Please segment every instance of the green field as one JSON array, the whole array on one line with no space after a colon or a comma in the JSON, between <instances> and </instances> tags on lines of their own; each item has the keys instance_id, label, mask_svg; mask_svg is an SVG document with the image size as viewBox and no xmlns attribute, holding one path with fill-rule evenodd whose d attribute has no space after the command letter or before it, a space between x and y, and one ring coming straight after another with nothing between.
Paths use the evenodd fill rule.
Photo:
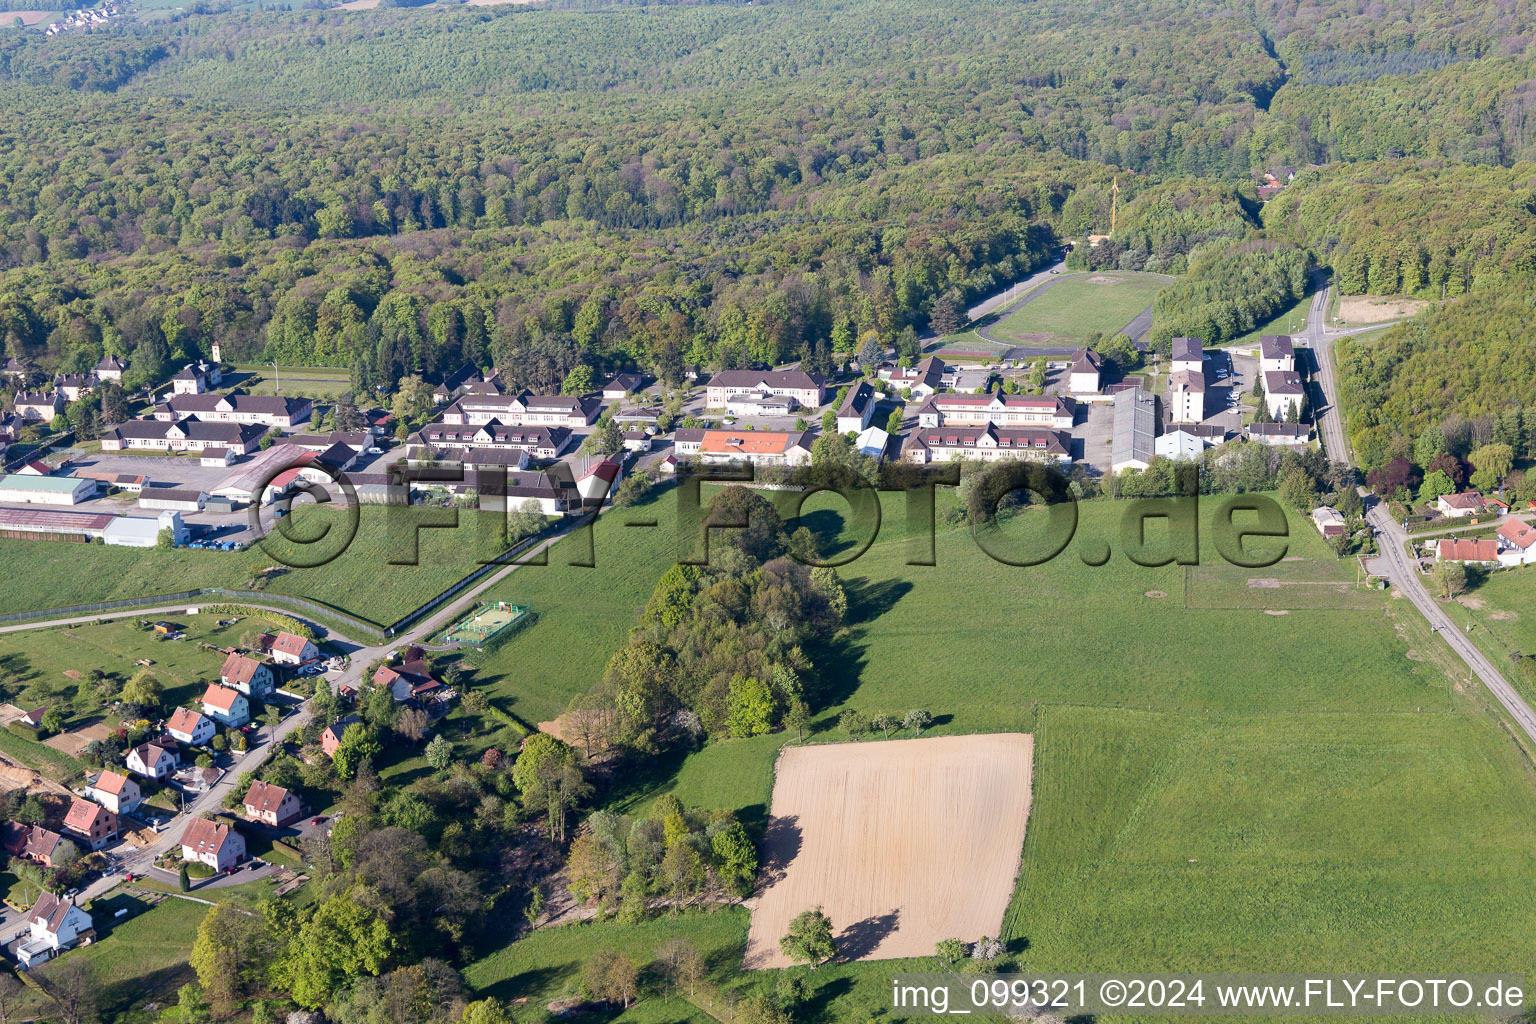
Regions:
<instances>
[{"instance_id":1,"label":"green field","mask_svg":"<svg viewBox=\"0 0 1536 1024\"><path fill-rule=\"evenodd\" d=\"M243 617L234 626L218 627L219 615L164 614L150 617L158 621L169 621L188 634L186 640L167 640L152 631L140 629L134 617L57 627L0 633L0 665L5 665L7 691L19 695L22 706L43 705L61 706L69 720L69 707L79 683L66 672L86 677L93 668L125 681L139 670L138 660L149 659L156 679L162 686L167 707L185 704L200 696L210 680L215 680L224 656L197 645L200 641L218 647L235 645L246 632L272 627L263 620Z\"/></svg>"},{"instance_id":2,"label":"green field","mask_svg":"<svg viewBox=\"0 0 1536 1024\"><path fill-rule=\"evenodd\" d=\"M482 530L478 512L461 511L458 529L421 529L416 565L393 565L389 560L409 557L410 523L423 521L437 509L361 506L356 538L334 561L312 568L288 569L269 578L267 591L317 600L379 625L389 624L480 566L476 559L496 555ZM0 558L14 568L0 596L0 612L28 611L208 587L248 588L252 566L283 566L258 548L241 552L139 549L25 540L0 540ZM293 511L300 531L307 531L310 517L341 519L342 513L298 503ZM285 543L274 533L268 540L274 544Z\"/></svg>"},{"instance_id":3,"label":"green field","mask_svg":"<svg viewBox=\"0 0 1536 1024\"><path fill-rule=\"evenodd\" d=\"M1017 728L1037 735L1035 799L1017 895L1007 915L1005 936L1031 967L1060 970L1125 969L1294 970L1400 964L1417 968L1523 970L1536 956L1536 941L1517 925L1536 909L1536 842L1527 825L1536 811L1533 774L1483 705L1451 690L1440 651L1402 601L1354 585L1353 563L1334 560L1305 520L1292 515L1286 560L1254 571L1217 562L1210 527L1215 499L1203 502L1202 566L1142 568L1123 557L1120 519L1131 503L1085 503L1077 537L1062 555L1042 567L1014 568L990 560L964 529L939 532L936 567L907 567L899 500L887 499L882 540L841 572L851 594L851 623L840 639L813 653L823 704L811 739L842 741L835 717L845 706L871 713L925 707L942 734ZM623 542L624 529L610 512L598 528L598 566L591 582L570 581L559 564L530 573L507 595L542 608L538 625L496 654L500 691L543 716L595 679L672 553ZM774 757L787 736L717 742L681 759L662 758L609 795L620 810L637 811L663 791L688 803L732 808L753 825L765 819ZM470 980L498 994L554 998L583 956L604 944L641 942L616 924L534 936L472 966ZM883 1005L893 962L823 967L806 1021L862 1020ZM700 946L719 944L720 914L684 925ZM623 1020L671 1019L656 989ZM1043 512L1027 511L1005 529L1019 540L1042 525ZM1092 569L1078 556L1105 540L1116 550L1108 564ZM815 517L829 539L839 502L831 497ZM767 982L751 975L733 983L744 990ZM599 600L584 610L577 593Z\"/></svg>"},{"instance_id":4,"label":"green field","mask_svg":"<svg viewBox=\"0 0 1536 1024\"><path fill-rule=\"evenodd\" d=\"M107 933L95 942L64 955L90 962L96 973L98 1007L103 1020L146 1019L132 1014L151 1014L147 1003L175 1006L177 988L196 978L188 962L198 926L209 909L202 904L170 897L151 908L148 902L118 889L89 905L97 931ZM55 1010L53 1004L34 989L27 988L26 1011L48 1013ZM128 909L130 914L118 922L113 916L117 909Z\"/></svg>"},{"instance_id":5,"label":"green field","mask_svg":"<svg viewBox=\"0 0 1536 1024\"><path fill-rule=\"evenodd\" d=\"M1523 692L1528 700L1536 699L1536 687L1514 658L1536 655L1536 571L1527 567L1490 572L1475 589L1459 598L1459 606L1448 607L1453 621L1473 623L1471 636L1506 677Z\"/></svg>"},{"instance_id":6,"label":"green field","mask_svg":"<svg viewBox=\"0 0 1536 1024\"><path fill-rule=\"evenodd\" d=\"M1282 311L1268 321L1255 327L1253 331L1223 343L1221 347L1250 346L1257 345L1261 336L1267 334L1298 334L1306 330L1313 295L1307 295L1287 309Z\"/></svg>"},{"instance_id":7,"label":"green field","mask_svg":"<svg viewBox=\"0 0 1536 1024\"><path fill-rule=\"evenodd\" d=\"M1152 303L1155 293L1166 283L1158 278L1135 274L1111 272L1064 277L1052 285L1043 285L1034 298L1001 319L990 332L999 339L1024 344L1073 344L1081 342L1094 331L1109 336L1119 332Z\"/></svg>"}]
</instances>

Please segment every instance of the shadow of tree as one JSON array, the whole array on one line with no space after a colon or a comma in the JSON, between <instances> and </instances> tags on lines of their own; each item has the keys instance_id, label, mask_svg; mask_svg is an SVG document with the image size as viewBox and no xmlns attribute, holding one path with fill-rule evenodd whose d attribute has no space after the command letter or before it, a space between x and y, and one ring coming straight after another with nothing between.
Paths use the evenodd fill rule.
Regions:
<instances>
[{"instance_id":1,"label":"shadow of tree","mask_svg":"<svg viewBox=\"0 0 1536 1024\"><path fill-rule=\"evenodd\" d=\"M757 888L762 889L782 880L788 868L803 847L803 835L797 816L792 815L770 819L763 833Z\"/></svg>"},{"instance_id":2,"label":"shadow of tree","mask_svg":"<svg viewBox=\"0 0 1536 1024\"><path fill-rule=\"evenodd\" d=\"M873 954L881 942L899 926L900 909L894 909L884 914L873 916L848 926L836 937L839 960L850 961L862 959Z\"/></svg>"}]
</instances>

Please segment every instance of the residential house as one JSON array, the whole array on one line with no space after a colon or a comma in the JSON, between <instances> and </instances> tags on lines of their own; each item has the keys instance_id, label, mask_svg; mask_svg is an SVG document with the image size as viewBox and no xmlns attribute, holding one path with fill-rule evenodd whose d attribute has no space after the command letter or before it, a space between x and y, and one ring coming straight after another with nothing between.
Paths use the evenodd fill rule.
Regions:
<instances>
[{"instance_id":1,"label":"residential house","mask_svg":"<svg viewBox=\"0 0 1536 1024\"><path fill-rule=\"evenodd\" d=\"M210 684L201 700L203 714L229 727L239 727L245 725L250 719L249 703L245 694L237 690L217 684Z\"/></svg>"},{"instance_id":2,"label":"residential house","mask_svg":"<svg viewBox=\"0 0 1536 1024\"><path fill-rule=\"evenodd\" d=\"M236 453L230 448L219 446L204 447L200 452L200 466L210 468L226 468L234 464Z\"/></svg>"},{"instance_id":3,"label":"residential house","mask_svg":"<svg viewBox=\"0 0 1536 1024\"><path fill-rule=\"evenodd\" d=\"M181 856L183 860L205 864L217 872L223 872L241 863L246 857L246 846L244 838L227 823L214 821L200 816L189 819L180 839Z\"/></svg>"},{"instance_id":4,"label":"residential house","mask_svg":"<svg viewBox=\"0 0 1536 1024\"><path fill-rule=\"evenodd\" d=\"M173 776L179 763L179 752L167 745L152 742L138 745L130 750L125 759L125 763L129 770L143 777L162 781Z\"/></svg>"},{"instance_id":5,"label":"residential house","mask_svg":"<svg viewBox=\"0 0 1536 1024\"><path fill-rule=\"evenodd\" d=\"M353 725L361 725L361 717L354 713L350 713L330 724L321 734L320 742L322 750L327 757L334 757L348 728Z\"/></svg>"},{"instance_id":6,"label":"residential house","mask_svg":"<svg viewBox=\"0 0 1536 1024\"><path fill-rule=\"evenodd\" d=\"M1316 527L1324 538L1331 538L1343 535L1346 523L1344 517L1335 509L1325 505L1313 509L1310 515Z\"/></svg>"},{"instance_id":7,"label":"residential house","mask_svg":"<svg viewBox=\"0 0 1536 1024\"><path fill-rule=\"evenodd\" d=\"M1171 373L1169 384L1169 408L1174 423L1198 423L1204 419L1205 383L1203 372L1181 370Z\"/></svg>"},{"instance_id":8,"label":"residential house","mask_svg":"<svg viewBox=\"0 0 1536 1024\"><path fill-rule=\"evenodd\" d=\"M1493 565L1499 564L1499 551L1496 539L1456 539L1446 538L1438 541L1436 545L1436 560L1470 564Z\"/></svg>"},{"instance_id":9,"label":"residential house","mask_svg":"<svg viewBox=\"0 0 1536 1024\"><path fill-rule=\"evenodd\" d=\"M0 375L14 379L26 377L29 372L26 365L19 359L12 357L5 357L0 363Z\"/></svg>"},{"instance_id":10,"label":"residential house","mask_svg":"<svg viewBox=\"0 0 1536 1024\"><path fill-rule=\"evenodd\" d=\"M749 431L738 429L706 429L700 443L698 458L709 463L751 462L755 465L775 465L790 466L808 463L811 457L812 436L809 431Z\"/></svg>"},{"instance_id":11,"label":"residential house","mask_svg":"<svg viewBox=\"0 0 1536 1024\"><path fill-rule=\"evenodd\" d=\"M126 775L110 770L104 770L87 787L85 795L114 813L120 815L132 813L142 801L142 795L137 783Z\"/></svg>"},{"instance_id":12,"label":"residential house","mask_svg":"<svg viewBox=\"0 0 1536 1024\"><path fill-rule=\"evenodd\" d=\"M193 415L180 420L144 419L129 420L106 429L101 438L102 451L119 451L128 449L203 452L220 450L237 455L248 455L257 450L266 428L256 424L211 422Z\"/></svg>"},{"instance_id":13,"label":"residential house","mask_svg":"<svg viewBox=\"0 0 1536 1024\"><path fill-rule=\"evenodd\" d=\"M398 666L381 666L372 677L373 685L389 689L395 702L431 700L445 688L442 683L434 678L418 653L414 657L409 650L407 656Z\"/></svg>"},{"instance_id":14,"label":"residential house","mask_svg":"<svg viewBox=\"0 0 1536 1024\"><path fill-rule=\"evenodd\" d=\"M601 399L594 397L552 395L534 395L526 390L514 395L467 393L443 410L440 422L456 426L476 426L493 422L510 426L540 426L582 429L595 421L601 410Z\"/></svg>"},{"instance_id":15,"label":"residential house","mask_svg":"<svg viewBox=\"0 0 1536 1024\"><path fill-rule=\"evenodd\" d=\"M731 396L755 393L788 397L798 406L814 409L824 403L826 386L823 376L799 370L783 371L724 370L715 374L706 385L706 405L711 408L724 408Z\"/></svg>"},{"instance_id":16,"label":"residential house","mask_svg":"<svg viewBox=\"0 0 1536 1024\"><path fill-rule=\"evenodd\" d=\"M1291 337L1287 335L1262 335L1260 339L1260 358L1259 373L1282 372L1294 372L1296 368L1294 345Z\"/></svg>"},{"instance_id":17,"label":"residential house","mask_svg":"<svg viewBox=\"0 0 1536 1024\"><path fill-rule=\"evenodd\" d=\"M878 397L872 385L866 381L862 380L851 386L836 414L836 428L839 433L859 432L870 426L878 401Z\"/></svg>"},{"instance_id":18,"label":"residential house","mask_svg":"<svg viewBox=\"0 0 1536 1024\"><path fill-rule=\"evenodd\" d=\"M310 399L290 396L267 396L236 393L210 394L176 394L153 410L153 418L162 421L178 421L194 415L201 421L256 425L289 429L309 419L314 405Z\"/></svg>"},{"instance_id":19,"label":"residential house","mask_svg":"<svg viewBox=\"0 0 1536 1024\"><path fill-rule=\"evenodd\" d=\"M200 360L186 365L182 370L172 377L172 395L203 394L222 384L222 371L216 356L213 362Z\"/></svg>"},{"instance_id":20,"label":"residential house","mask_svg":"<svg viewBox=\"0 0 1536 1024\"><path fill-rule=\"evenodd\" d=\"M1504 566L1512 566L1536 564L1536 527L1520 519L1508 519L1501 524L1496 534L1499 563Z\"/></svg>"},{"instance_id":21,"label":"residential house","mask_svg":"<svg viewBox=\"0 0 1536 1024\"><path fill-rule=\"evenodd\" d=\"M1244 426L1244 433L1248 440L1273 446L1302 447L1308 445L1311 435L1311 426L1304 423L1252 423Z\"/></svg>"},{"instance_id":22,"label":"residential house","mask_svg":"<svg viewBox=\"0 0 1536 1024\"><path fill-rule=\"evenodd\" d=\"M59 834L39 825L27 825L13 821L6 823L3 840L3 848L13 856L47 867L54 867L64 862L66 853L78 854L78 848Z\"/></svg>"},{"instance_id":23,"label":"residential house","mask_svg":"<svg viewBox=\"0 0 1536 1024\"><path fill-rule=\"evenodd\" d=\"M686 428L680 427L675 430L673 442L675 454L679 457L687 457L700 455L706 428Z\"/></svg>"},{"instance_id":24,"label":"residential house","mask_svg":"<svg viewBox=\"0 0 1536 1024\"><path fill-rule=\"evenodd\" d=\"M263 697L275 690L275 681L272 670L267 664L250 657L236 653L230 653L220 669L220 680L223 685L247 696Z\"/></svg>"},{"instance_id":25,"label":"residential house","mask_svg":"<svg viewBox=\"0 0 1536 1024\"><path fill-rule=\"evenodd\" d=\"M1068 371L1068 392L1073 395L1090 395L1099 393L1102 383L1102 358L1093 349L1083 348L1072 354L1072 361Z\"/></svg>"},{"instance_id":26,"label":"residential house","mask_svg":"<svg viewBox=\"0 0 1536 1024\"><path fill-rule=\"evenodd\" d=\"M1171 356L1170 373L1178 373L1183 371L1204 374L1204 360L1203 345L1200 339L1189 337L1174 337L1171 343Z\"/></svg>"},{"instance_id":27,"label":"residential house","mask_svg":"<svg viewBox=\"0 0 1536 1024\"><path fill-rule=\"evenodd\" d=\"M189 708L178 707L166 723L166 730L173 738L182 743L194 746L204 746L213 738L216 728L213 721L207 717Z\"/></svg>"},{"instance_id":28,"label":"residential house","mask_svg":"<svg viewBox=\"0 0 1536 1024\"><path fill-rule=\"evenodd\" d=\"M274 661L279 664L298 665L315 659L319 653L318 647L313 641L290 632L281 631L268 643L264 640L264 645Z\"/></svg>"},{"instance_id":29,"label":"residential house","mask_svg":"<svg viewBox=\"0 0 1536 1024\"><path fill-rule=\"evenodd\" d=\"M22 724L35 729L43 728L43 720L48 710L48 706L42 706L26 712L18 719Z\"/></svg>"},{"instance_id":30,"label":"residential house","mask_svg":"<svg viewBox=\"0 0 1536 1024\"><path fill-rule=\"evenodd\" d=\"M643 430L631 430L622 432L621 438L625 452L647 452L651 450L653 442L652 435Z\"/></svg>"},{"instance_id":31,"label":"residential house","mask_svg":"<svg viewBox=\"0 0 1536 1024\"><path fill-rule=\"evenodd\" d=\"M1063 432L1044 429L1018 429L1000 428L989 424L978 427L947 427L915 430L908 436L902 448L902 458L917 463L945 462L960 459L986 461L1021 459L1066 465L1071 462L1071 438Z\"/></svg>"},{"instance_id":32,"label":"residential house","mask_svg":"<svg viewBox=\"0 0 1536 1024\"><path fill-rule=\"evenodd\" d=\"M1450 518L1458 518L1480 514L1484 508L1484 501L1481 493L1475 490L1470 490L1465 492L1442 495L1436 500L1436 508L1443 515Z\"/></svg>"},{"instance_id":33,"label":"residential house","mask_svg":"<svg viewBox=\"0 0 1536 1024\"><path fill-rule=\"evenodd\" d=\"M129 365L127 361L116 356L106 355L97 365L94 372L97 378L103 381L115 381L120 382Z\"/></svg>"},{"instance_id":34,"label":"residential house","mask_svg":"<svg viewBox=\"0 0 1536 1024\"><path fill-rule=\"evenodd\" d=\"M49 422L64 409L63 395L56 391L46 392L17 391L13 400L14 411L25 423Z\"/></svg>"},{"instance_id":35,"label":"residential house","mask_svg":"<svg viewBox=\"0 0 1536 1024\"><path fill-rule=\"evenodd\" d=\"M75 905L71 897L60 897L44 890L27 913L27 936L16 948L17 960L21 967L28 970L78 945L91 943L95 936L93 919L87 912Z\"/></svg>"},{"instance_id":36,"label":"residential house","mask_svg":"<svg viewBox=\"0 0 1536 1024\"><path fill-rule=\"evenodd\" d=\"M284 827L303 815L302 808L297 797L282 787L258 780L252 783L243 800L244 811L247 818L274 827Z\"/></svg>"},{"instance_id":37,"label":"residential house","mask_svg":"<svg viewBox=\"0 0 1536 1024\"><path fill-rule=\"evenodd\" d=\"M922 398L930 397L944 387L947 382L946 378L953 379L953 370L936 356L929 356L910 368L895 367L886 378L899 391L907 391L915 397Z\"/></svg>"},{"instance_id":38,"label":"residential house","mask_svg":"<svg viewBox=\"0 0 1536 1024\"><path fill-rule=\"evenodd\" d=\"M100 850L118 835L118 820L116 814L91 800L75 797L63 821L62 833L89 851Z\"/></svg>"},{"instance_id":39,"label":"residential house","mask_svg":"<svg viewBox=\"0 0 1536 1024\"><path fill-rule=\"evenodd\" d=\"M931 396L917 410L918 426L925 428L992 425L1002 428L1046 428L1056 430L1069 430L1075 421L1076 403L1073 399L1052 396L1008 395L999 393L977 395L945 393Z\"/></svg>"}]
</instances>

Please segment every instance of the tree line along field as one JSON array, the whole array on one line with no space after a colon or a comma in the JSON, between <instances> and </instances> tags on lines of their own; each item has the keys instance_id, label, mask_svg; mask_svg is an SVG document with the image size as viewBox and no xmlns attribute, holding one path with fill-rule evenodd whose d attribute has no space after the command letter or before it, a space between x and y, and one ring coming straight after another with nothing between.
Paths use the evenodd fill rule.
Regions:
<instances>
[{"instance_id":1,"label":"tree line along field","mask_svg":"<svg viewBox=\"0 0 1536 1024\"><path fill-rule=\"evenodd\" d=\"M1382 962L1445 970L1470 962L1519 971L1536 950L1516 924L1536 909L1536 843L1525 824L1536 811L1536 782L1475 691L1454 690L1437 659L1422 660L1409 644L1427 642L1383 592L1352 588L1347 604L1288 588L1251 588L1252 576L1348 585L1354 568L1329 554L1308 521L1292 514L1287 560L1259 571L1227 566L1142 568L1116 554L1099 569L1082 564L1076 545L1102 539L1118 548L1125 501L1085 503L1078 538L1058 559L1034 569L1005 567L978 551L968 529L938 528L936 568L908 566L900 495L886 500L883 534L863 557L840 569L851 600L847 634L814 655L823 700L808 741L847 742L837 725L839 711L930 710L938 736L1004 730L1034 733L1036 782L1021 871L1002 935L1033 970L1370 968ZM765 822L777 752L792 734L717 742L659 765L615 794L614 809L641 813L663 791L688 804L731 808L744 822ZM466 973L476 985L551 998L594 949L617 944L646 954L650 927L609 923L537 935L477 962ZM861 1020L885 1005L892 970L934 968L932 959L825 965L814 976L811 1021ZM617 578L612 608L643 604L646 572L671 564L670 553L619 543L625 530L611 512L599 521L596 584ZM679 927L726 962L744 951L746 915L720 913L679 919ZM549 662L537 705L549 709L590 683L593 669ZM547 653L577 647L577 637L551 612L518 642ZM842 518L841 500L818 495L806 505L829 538ZM771 971L732 978L717 976L742 994L772 983ZM567 587L552 576L522 581L518 599ZM691 1019L641 1002L624 1020ZM1183 590L1192 576L1203 603L1186 609ZM1005 529L1023 531L1040 512L1027 510ZM1216 557L1208 528L1201 555ZM665 529L669 494L656 505Z\"/></svg>"},{"instance_id":2,"label":"tree line along field","mask_svg":"<svg viewBox=\"0 0 1536 1024\"><path fill-rule=\"evenodd\" d=\"M240 552L140 549L28 540L0 540L0 557L15 570L0 596L0 613L27 611L178 592L201 587L253 590L252 567L275 569L265 584L265 591L317 600L377 625L388 625L479 567L478 558L495 556L499 549L489 542L478 513L462 510L458 529L421 529L416 565L390 564L409 556L409 530L390 530L393 515L406 522L422 521L423 510L363 505L355 538L335 560L312 568L288 568L256 546ZM311 516L321 524L343 513L296 503L293 510L298 530L307 531ZM268 541L276 546L287 543L274 533ZM277 548L291 557L299 548Z\"/></svg>"}]
</instances>

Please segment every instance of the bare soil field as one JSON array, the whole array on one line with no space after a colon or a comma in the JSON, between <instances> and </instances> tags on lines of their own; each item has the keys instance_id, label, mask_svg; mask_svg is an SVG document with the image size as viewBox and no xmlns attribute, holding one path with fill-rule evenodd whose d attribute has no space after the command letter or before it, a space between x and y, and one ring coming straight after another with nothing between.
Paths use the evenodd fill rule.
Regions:
<instances>
[{"instance_id":1,"label":"bare soil field","mask_svg":"<svg viewBox=\"0 0 1536 1024\"><path fill-rule=\"evenodd\" d=\"M1338 315L1350 324L1366 324L1414 316L1430 303L1426 301L1406 298L1360 295L1360 296L1340 296Z\"/></svg>"},{"instance_id":2,"label":"bare soil field","mask_svg":"<svg viewBox=\"0 0 1536 1024\"><path fill-rule=\"evenodd\" d=\"M832 921L841 960L870 960L932 955L936 941L953 936L971 941L998 933L1015 884L1030 805L1033 737L1026 734L990 734L784 748L778 760L757 899L750 927L744 966L757 969L790 966L778 944L793 917L819 904Z\"/></svg>"},{"instance_id":3,"label":"bare soil field","mask_svg":"<svg viewBox=\"0 0 1536 1024\"><path fill-rule=\"evenodd\" d=\"M41 742L72 757L78 757L86 748L92 740L105 740L112 732L103 722L97 721L76 730L66 731L49 737Z\"/></svg>"}]
</instances>

